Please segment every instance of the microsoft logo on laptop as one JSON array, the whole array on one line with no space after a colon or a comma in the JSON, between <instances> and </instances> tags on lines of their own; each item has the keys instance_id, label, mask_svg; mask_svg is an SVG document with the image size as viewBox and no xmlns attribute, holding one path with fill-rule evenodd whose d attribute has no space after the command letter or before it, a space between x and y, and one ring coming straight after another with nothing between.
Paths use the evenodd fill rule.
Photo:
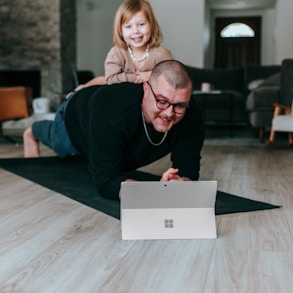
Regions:
<instances>
[{"instance_id":1,"label":"microsoft logo on laptop","mask_svg":"<svg viewBox=\"0 0 293 293\"><path fill-rule=\"evenodd\" d=\"M174 220L172 219L166 219L165 218L164 223L165 228L174 228Z\"/></svg>"}]
</instances>

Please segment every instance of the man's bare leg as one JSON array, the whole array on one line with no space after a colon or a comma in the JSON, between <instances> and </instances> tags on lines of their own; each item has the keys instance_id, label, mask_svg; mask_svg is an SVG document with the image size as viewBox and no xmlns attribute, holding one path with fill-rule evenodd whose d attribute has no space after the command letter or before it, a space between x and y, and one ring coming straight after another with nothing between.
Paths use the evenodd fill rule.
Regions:
<instances>
[{"instance_id":1,"label":"man's bare leg","mask_svg":"<svg viewBox=\"0 0 293 293\"><path fill-rule=\"evenodd\" d=\"M33 158L40 157L40 152L39 143L34 137L32 133L32 128L30 127L25 130L23 134L24 150L24 157L27 158Z\"/></svg>"}]
</instances>

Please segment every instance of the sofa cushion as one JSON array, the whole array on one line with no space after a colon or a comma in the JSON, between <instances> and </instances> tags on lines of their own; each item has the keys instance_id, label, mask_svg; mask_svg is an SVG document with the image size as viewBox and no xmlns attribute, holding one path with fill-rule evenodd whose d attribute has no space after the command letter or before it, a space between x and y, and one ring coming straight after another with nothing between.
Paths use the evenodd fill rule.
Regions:
<instances>
[{"instance_id":1,"label":"sofa cushion","mask_svg":"<svg viewBox=\"0 0 293 293\"><path fill-rule=\"evenodd\" d=\"M280 87L281 73L277 73L275 74L274 74L270 76L266 79L263 80L259 85L260 87L267 86L276 86Z\"/></svg>"},{"instance_id":2,"label":"sofa cushion","mask_svg":"<svg viewBox=\"0 0 293 293\"><path fill-rule=\"evenodd\" d=\"M278 86L260 86L250 93L247 98L246 103L246 108L249 112L264 111L272 111L273 107L273 103L277 103L278 101L280 89Z\"/></svg>"},{"instance_id":3,"label":"sofa cushion","mask_svg":"<svg viewBox=\"0 0 293 293\"><path fill-rule=\"evenodd\" d=\"M247 98L246 105L247 110L250 111L272 111L273 105L273 103L277 103L279 101L280 83L280 73L277 73L272 75L259 84L258 87L251 91Z\"/></svg>"},{"instance_id":4,"label":"sofa cushion","mask_svg":"<svg viewBox=\"0 0 293 293\"><path fill-rule=\"evenodd\" d=\"M278 73L282 70L280 65L246 65L244 69L244 74L245 82L244 80L245 86L244 92L247 96L248 95L250 91L248 88L248 86L252 80L253 81L262 79L266 79L276 73Z\"/></svg>"},{"instance_id":5,"label":"sofa cushion","mask_svg":"<svg viewBox=\"0 0 293 293\"><path fill-rule=\"evenodd\" d=\"M255 89L264 82L264 79L256 79L258 80L254 80L250 82L249 81L248 88L250 91L251 91Z\"/></svg>"}]
</instances>

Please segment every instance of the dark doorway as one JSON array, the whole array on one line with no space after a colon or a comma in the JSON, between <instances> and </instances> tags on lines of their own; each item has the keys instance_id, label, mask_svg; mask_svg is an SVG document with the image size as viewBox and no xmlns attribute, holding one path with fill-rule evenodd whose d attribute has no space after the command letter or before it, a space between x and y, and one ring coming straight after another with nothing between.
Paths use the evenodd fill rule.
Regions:
<instances>
[{"instance_id":1,"label":"dark doorway","mask_svg":"<svg viewBox=\"0 0 293 293\"><path fill-rule=\"evenodd\" d=\"M249 64L261 64L261 17L236 17L234 18L216 18L215 23L215 68L230 68L242 66ZM255 34L254 37L226 37L228 38L221 37L221 31L228 25L234 23L243 23L247 25L252 28Z\"/></svg>"}]
</instances>

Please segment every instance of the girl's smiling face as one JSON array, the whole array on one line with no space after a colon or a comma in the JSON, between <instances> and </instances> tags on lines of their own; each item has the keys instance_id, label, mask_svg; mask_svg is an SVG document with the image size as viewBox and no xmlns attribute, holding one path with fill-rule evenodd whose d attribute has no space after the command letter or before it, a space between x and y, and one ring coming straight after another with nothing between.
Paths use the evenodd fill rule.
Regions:
<instances>
[{"instance_id":1,"label":"girl's smiling face","mask_svg":"<svg viewBox=\"0 0 293 293\"><path fill-rule=\"evenodd\" d=\"M140 48L145 49L150 38L151 33L150 30L150 24L146 17L145 16L144 12L141 11L137 13L130 19L122 25L122 34L123 38L127 45L131 47L132 48Z\"/></svg>"}]
</instances>

